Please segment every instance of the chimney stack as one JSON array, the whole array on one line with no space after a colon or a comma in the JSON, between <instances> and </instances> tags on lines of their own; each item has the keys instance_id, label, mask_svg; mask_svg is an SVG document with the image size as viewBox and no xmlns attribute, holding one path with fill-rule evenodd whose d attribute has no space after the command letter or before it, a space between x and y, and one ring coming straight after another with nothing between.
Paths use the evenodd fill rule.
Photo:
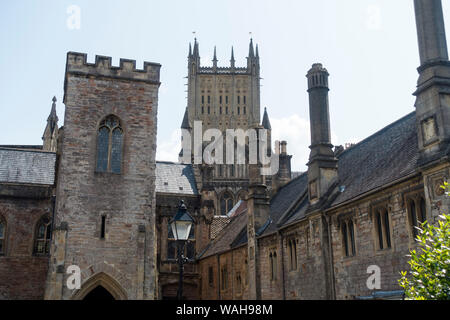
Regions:
<instances>
[{"instance_id":1,"label":"chimney stack","mask_svg":"<svg viewBox=\"0 0 450 320\"><path fill-rule=\"evenodd\" d=\"M417 89L415 93L416 99L415 105L416 109L416 122L418 133L418 142L420 155L418 162L418 166L424 166L435 161L435 160L449 155L448 146L450 139L450 63L448 59L448 55L442 6L441 0L415 0L414 2L420 59L421 65L418 69L419 75Z\"/></svg>"},{"instance_id":2,"label":"chimney stack","mask_svg":"<svg viewBox=\"0 0 450 320\"><path fill-rule=\"evenodd\" d=\"M311 137L310 156L308 166L309 200L313 204L320 200L337 178L337 160L334 154L330 136L330 123L328 93L328 82L329 72L319 63L315 63L307 74L308 83L309 103L310 121Z\"/></svg>"}]
</instances>

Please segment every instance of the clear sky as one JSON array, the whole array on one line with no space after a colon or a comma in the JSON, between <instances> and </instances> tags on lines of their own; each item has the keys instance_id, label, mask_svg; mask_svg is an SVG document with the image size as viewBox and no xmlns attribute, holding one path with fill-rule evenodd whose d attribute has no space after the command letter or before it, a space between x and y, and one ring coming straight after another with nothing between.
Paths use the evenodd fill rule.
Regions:
<instances>
[{"instance_id":1,"label":"clear sky","mask_svg":"<svg viewBox=\"0 0 450 320\"><path fill-rule=\"evenodd\" d=\"M321 62L330 72L330 107L332 143L336 145L359 141L414 110L414 98L412 94L415 88L419 63L413 5L412 0L214 0L144 0L92 0L88 1L42 0L1 1L0 20L0 119L2 131L0 144L40 144L53 96L58 97L57 110L61 126L64 118L63 89L66 53L72 51L88 53L88 62L94 62L95 54L112 56L114 65L118 65L119 58L136 59L138 68L142 68L143 60L162 63L158 118L158 134L157 159L176 161L179 150L179 129L186 104L186 84L188 44L193 41L193 30L199 40L202 65L210 65L215 45L220 66L228 66L233 45L237 66L245 66L250 35L259 46L262 82L261 93L261 106L268 108L274 138L288 140L288 152L293 154L293 170L305 170L309 152L309 124L308 99L305 74L314 62ZM443 0L447 36L450 23L450 2ZM71 8L80 9L79 21L75 18L76 12Z\"/></svg>"}]
</instances>

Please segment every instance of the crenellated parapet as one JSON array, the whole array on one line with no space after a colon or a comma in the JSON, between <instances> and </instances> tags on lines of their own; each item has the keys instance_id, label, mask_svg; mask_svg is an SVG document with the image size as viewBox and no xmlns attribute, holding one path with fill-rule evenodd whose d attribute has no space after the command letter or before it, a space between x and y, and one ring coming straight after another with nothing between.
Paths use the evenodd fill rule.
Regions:
<instances>
[{"instance_id":1,"label":"crenellated parapet","mask_svg":"<svg viewBox=\"0 0 450 320\"><path fill-rule=\"evenodd\" d=\"M144 62L143 69L136 69L136 60L120 59L120 66L112 66L112 58L110 57L96 55L95 59L95 63L87 63L87 53L68 52L67 56L66 71L67 74L88 75L133 81L142 81L160 85L160 72L161 64L149 62Z\"/></svg>"}]
</instances>

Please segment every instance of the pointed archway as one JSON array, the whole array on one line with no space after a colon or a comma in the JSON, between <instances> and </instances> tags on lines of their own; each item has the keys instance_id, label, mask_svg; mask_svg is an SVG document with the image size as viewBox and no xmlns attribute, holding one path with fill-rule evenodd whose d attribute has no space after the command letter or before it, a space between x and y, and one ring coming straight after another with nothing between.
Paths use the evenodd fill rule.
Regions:
<instances>
[{"instance_id":1,"label":"pointed archway","mask_svg":"<svg viewBox=\"0 0 450 320\"><path fill-rule=\"evenodd\" d=\"M81 288L74 293L71 299L78 300L127 300L127 295L125 291L115 279L103 272L101 272L93 276L83 284Z\"/></svg>"},{"instance_id":2,"label":"pointed archway","mask_svg":"<svg viewBox=\"0 0 450 320\"><path fill-rule=\"evenodd\" d=\"M100 301L98 300L106 301L110 301L115 300L114 298L109 291L104 288L103 286L99 285L91 291L85 296L83 300L95 300Z\"/></svg>"}]
</instances>

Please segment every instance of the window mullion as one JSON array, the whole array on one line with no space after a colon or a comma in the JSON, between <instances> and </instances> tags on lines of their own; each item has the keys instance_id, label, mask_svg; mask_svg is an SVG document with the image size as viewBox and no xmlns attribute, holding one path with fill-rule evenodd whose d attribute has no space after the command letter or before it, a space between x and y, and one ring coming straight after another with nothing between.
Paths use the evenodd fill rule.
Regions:
<instances>
[{"instance_id":1,"label":"window mullion","mask_svg":"<svg viewBox=\"0 0 450 320\"><path fill-rule=\"evenodd\" d=\"M108 156L107 171L110 172L111 172L111 163L112 145L112 134L113 130L109 129L109 133L108 148Z\"/></svg>"}]
</instances>

